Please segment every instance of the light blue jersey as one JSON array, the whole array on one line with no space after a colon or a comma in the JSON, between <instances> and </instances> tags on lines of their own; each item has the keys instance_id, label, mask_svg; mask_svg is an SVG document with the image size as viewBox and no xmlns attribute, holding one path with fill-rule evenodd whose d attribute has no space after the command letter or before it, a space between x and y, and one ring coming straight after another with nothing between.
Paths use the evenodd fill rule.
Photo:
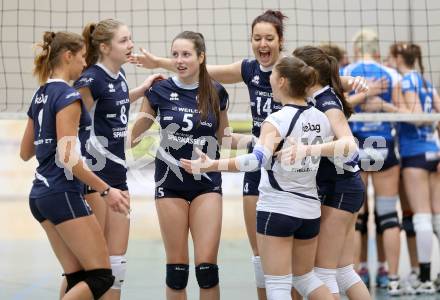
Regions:
<instances>
[{"instance_id":1,"label":"light blue jersey","mask_svg":"<svg viewBox=\"0 0 440 300\"><path fill-rule=\"evenodd\" d=\"M402 157L407 157L414 156L430 152L435 152L439 151L436 139L434 124L420 126L416 126L412 124L402 122L398 129L398 133L400 149L400 153ZM416 71L410 71L403 76L402 83L402 91L404 95L408 93L413 93L417 94L423 111L425 113L431 113L432 111L433 100L435 91L430 82L426 81L426 87L424 86L422 75Z\"/></svg>"},{"instance_id":2,"label":"light blue jersey","mask_svg":"<svg viewBox=\"0 0 440 300\"><path fill-rule=\"evenodd\" d=\"M343 75L346 76L354 76L352 77L360 76L371 80L385 78L388 83L388 88L383 94L377 95L387 102L392 103L392 90L399 82L400 76L395 70L384 66L374 61L370 61L364 60L365 61L360 61L350 64L343 69ZM372 136L378 136L383 137L387 140L392 140L392 125L388 122L382 122L352 122L350 126L355 137L362 140ZM362 112L360 105L354 107L355 112Z\"/></svg>"}]
</instances>

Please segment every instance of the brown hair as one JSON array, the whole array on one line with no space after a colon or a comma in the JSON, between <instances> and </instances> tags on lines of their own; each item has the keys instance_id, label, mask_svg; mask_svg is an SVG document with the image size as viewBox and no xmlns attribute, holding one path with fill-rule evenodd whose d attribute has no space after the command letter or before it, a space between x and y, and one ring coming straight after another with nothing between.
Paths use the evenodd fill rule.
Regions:
<instances>
[{"instance_id":1,"label":"brown hair","mask_svg":"<svg viewBox=\"0 0 440 300\"><path fill-rule=\"evenodd\" d=\"M111 19L105 19L97 23L93 22L89 23L84 27L82 35L83 35L86 45L86 59L87 67L96 63L98 60L100 53L99 47L101 43L109 45L114 36L115 31L121 26L125 24L117 20Z\"/></svg>"},{"instance_id":2,"label":"brown hair","mask_svg":"<svg viewBox=\"0 0 440 300\"><path fill-rule=\"evenodd\" d=\"M426 89L426 82L424 78L424 67L422 62L422 58L421 49L419 45L411 43L398 42L390 46L390 51L391 55L395 58L399 55L401 55L406 66L410 68L414 68L417 60L422 76L423 84Z\"/></svg>"},{"instance_id":3,"label":"brown hair","mask_svg":"<svg viewBox=\"0 0 440 300\"><path fill-rule=\"evenodd\" d=\"M256 24L259 23L264 22L272 24L276 30L280 43L280 50L284 50L282 48L281 40L282 41L284 37L284 22L283 22L287 17L281 11L277 10L275 11L270 9L268 10L267 10L262 14L256 17L253 21L251 27L251 35L253 34L253 30Z\"/></svg>"},{"instance_id":4,"label":"brown hair","mask_svg":"<svg viewBox=\"0 0 440 300\"><path fill-rule=\"evenodd\" d=\"M275 66L275 68L279 74L279 76L287 79L289 83L289 96L301 98L305 98L307 94L307 89L317 83L318 76L315 69L309 66L302 60L298 58L294 57L284 57L279 60Z\"/></svg>"},{"instance_id":5,"label":"brown hair","mask_svg":"<svg viewBox=\"0 0 440 300\"><path fill-rule=\"evenodd\" d=\"M334 44L328 43L330 44L322 44L318 47L323 50L327 55L335 57L338 62L338 63L343 59L345 52L342 48Z\"/></svg>"},{"instance_id":6,"label":"brown hair","mask_svg":"<svg viewBox=\"0 0 440 300\"><path fill-rule=\"evenodd\" d=\"M342 103L345 116L349 118L353 111L351 105L346 101L341 81L339 74L339 67L338 63L335 58L326 54L322 49L312 46L303 46L295 49L293 53L294 56L304 60L305 63L312 67L318 72L319 76L318 83L323 86L329 85L333 89L335 93Z\"/></svg>"},{"instance_id":7,"label":"brown hair","mask_svg":"<svg viewBox=\"0 0 440 300\"><path fill-rule=\"evenodd\" d=\"M209 112L214 112L217 122L220 117L220 111L219 96L217 91L207 70L206 63L206 48L204 38L202 34L200 33L189 31L184 31L176 36L173 41L173 42L178 39L183 39L192 41L193 45L198 57L204 54L204 60L200 65L199 76L198 99L197 105L201 116L200 120L206 120Z\"/></svg>"},{"instance_id":8,"label":"brown hair","mask_svg":"<svg viewBox=\"0 0 440 300\"><path fill-rule=\"evenodd\" d=\"M33 75L37 77L40 84L44 84L51 75L55 67L57 67L60 63L59 59L61 54L66 51L71 51L74 55L84 47L84 41L82 37L76 33L66 32L56 32L46 31L43 35L43 41L35 45L42 48L42 50L34 59L34 64Z\"/></svg>"}]
</instances>

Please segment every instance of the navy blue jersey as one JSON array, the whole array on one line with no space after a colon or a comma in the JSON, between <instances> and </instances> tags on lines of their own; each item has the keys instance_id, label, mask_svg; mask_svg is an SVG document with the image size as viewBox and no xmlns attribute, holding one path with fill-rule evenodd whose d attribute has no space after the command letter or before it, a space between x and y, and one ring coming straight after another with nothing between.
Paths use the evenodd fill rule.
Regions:
<instances>
[{"instance_id":1,"label":"navy blue jersey","mask_svg":"<svg viewBox=\"0 0 440 300\"><path fill-rule=\"evenodd\" d=\"M210 157L214 159L219 157L218 144L216 134L218 123L213 112L209 113L206 120L201 120L197 105L198 85L185 85L179 82L177 78L173 77L155 83L145 94L151 106L155 110L161 129L160 147L156 155L155 166L155 177L156 185L179 191L196 190L215 185L221 188L221 174L217 172L207 173L210 179L187 173L179 166L179 158L191 159L197 157L193 152L194 148L199 148ZM228 95L224 87L215 82L215 87L218 92L220 103L220 110L226 110L228 105Z\"/></svg>"},{"instance_id":2,"label":"navy blue jersey","mask_svg":"<svg viewBox=\"0 0 440 300\"><path fill-rule=\"evenodd\" d=\"M396 70L381 65L374 61L360 61L355 63L350 64L343 69L343 74L349 76L362 76L368 79L376 79L386 78L388 85L388 89L383 93L378 96L388 103L392 103L392 89L398 84L400 77ZM376 136L383 137L387 140L393 140L392 131L392 126L390 122L383 122L379 121L377 122L351 122L350 125L354 135L359 139L365 139L372 136ZM361 112L361 106L359 104L353 108L357 112Z\"/></svg>"},{"instance_id":3,"label":"navy blue jersey","mask_svg":"<svg viewBox=\"0 0 440 300\"><path fill-rule=\"evenodd\" d=\"M31 198L39 198L50 194L62 192L82 192L82 184L66 169L62 165L56 158L57 144L56 119L56 114L62 109L78 100L81 101L81 96L77 91L68 85L65 81L56 79L49 79L46 84L40 87L33 96L31 104L27 114L33 120L34 130L34 141L36 158L38 162L38 166L36 170L35 177L30 195ZM83 104L79 127L79 131L82 132L90 125L91 120ZM76 151L80 152L80 143L78 139Z\"/></svg>"},{"instance_id":4,"label":"navy blue jersey","mask_svg":"<svg viewBox=\"0 0 440 300\"><path fill-rule=\"evenodd\" d=\"M257 137L259 137L262 123L271 113L278 111L282 108L282 104L278 103L273 100L272 90L269 79L272 71L268 69L265 70L258 62L256 59L249 60L244 58L241 65L241 74L244 82L248 88L250 100L251 112L253 121L252 128L252 134Z\"/></svg>"},{"instance_id":5,"label":"navy blue jersey","mask_svg":"<svg viewBox=\"0 0 440 300\"><path fill-rule=\"evenodd\" d=\"M330 185L337 193L346 192L363 191L363 186L359 174L360 170L358 166L359 156L357 152L350 159L344 160L326 157L322 157L317 174L317 182L320 192L327 193ZM328 86L314 93L313 97L308 101L312 104L319 110L324 113L331 109L335 109L340 110L343 114L343 106L341 101L330 87Z\"/></svg>"},{"instance_id":6,"label":"navy blue jersey","mask_svg":"<svg viewBox=\"0 0 440 300\"><path fill-rule=\"evenodd\" d=\"M125 145L125 140L127 133L130 103L128 86L122 69L118 74L113 74L102 65L93 65L86 69L73 86L77 89L88 87L95 102L90 111L92 122L89 141L81 140L82 143L87 143L87 150L86 157L89 161L90 167L98 176L111 185L117 185L126 182ZM106 159L104 165L98 164L96 158Z\"/></svg>"}]
</instances>

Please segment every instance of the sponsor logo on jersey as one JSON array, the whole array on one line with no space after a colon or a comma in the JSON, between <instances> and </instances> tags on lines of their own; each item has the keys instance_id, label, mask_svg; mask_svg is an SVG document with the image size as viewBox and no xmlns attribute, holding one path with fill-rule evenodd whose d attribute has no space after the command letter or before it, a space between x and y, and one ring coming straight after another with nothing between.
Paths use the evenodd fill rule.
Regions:
<instances>
[{"instance_id":1,"label":"sponsor logo on jersey","mask_svg":"<svg viewBox=\"0 0 440 300\"><path fill-rule=\"evenodd\" d=\"M173 116L165 116L164 115L163 120L168 121L169 121L173 120Z\"/></svg>"},{"instance_id":2,"label":"sponsor logo on jersey","mask_svg":"<svg viewBox=\"0 0 440 300\"><path fill-rule=\"evenodd\" d=\"M122 92L127 92L127 86L123 80L121 83L121 89L124 91Z\"/></svg>"},{"instance_id":3,"label":"sponsor logo on jersey","mask_svg":"<svg viewBox=\"0 0 440 300\"><path fill-rule=\"evenodd\" d=\"M337 103L336 102L332 100L329 100L322 103L322 105L323 107L331 105L336 105L337 107Z\"/></svg>"},{"instance_id":4,"label":"sponsor logo on jersey","mask_svg":"<svg viewBox=\"0 0 440 300\"><path fill-rule=\"evenodd\" d=\"M205 121L201 121L200 124L204 126L210 127L211 128L212 127L212 123Z\"/></svg>"},{"instance_id":5,"label":"sponsor logo on jersey","mask_svg":"<svg viewBox=\"0 0 440 300\"><path fill-rule=\"evenodd\" d=\"M114 93L115 91L114 85L111 83L108 84L109 92Z\"/></svg>"},{"instance_id":6,"label":"sponsor logo on jersey","mask_svg":"<svg viewBox=\"0 0 440 300\"><path fill-rule=\"evenodd\" d=\"M303 123L302 124L302 128L303 132L316 131L318 133L320 133L320 124Z\"/></svg>"},{"instance_id":7,"label":"sponsor logo on jersey","mask_svg":"<svg viewBox=\"0 0 440 300\"><path fill-rule=\"evenodd\" d=\"M173 101L177 101L179 100L179 96L178 93L174 92L173 91L170 95L170 100Z\"/></svg>"},{"instance_id":8,"label":"sponsor logo on jersey","mask_svg":"<svg viewBox=\"0 0 440 300\"><path fill-rule=\"evenodd\" d=\"M42 94L39 97L38 94L35 98L35 104L39 104L41 103L45 104L46 103L48 99L48 95Z\"/></svg>"},{"instance_id":9,"label":"sponsor logo on jersey","mask_svg":"<svg viewBox=\"0 0 440 300\"><path fill-rule=\"evenodd\" d=\"M79 82L83 82L84 83L89 84L94 81L94 78L90 78L84 77L85 78L81 78L79 81Z\"/></svg>"},{"instance_id":10,"label":"sponsor logo on jersey","mask_svg":"<svg viewBox=\"0 0 440 300\"><path fill-rule=\"evenodd\" d=\"M260 79L259 75L255 75L252 80L251 82L255 84L255 85L259 85L259 81Z\"/></svg>"},{"instance_id":11,"label":"sponsor logo on jersey","mask_svg":"<svg viewBox=\"0 0 440 300\"><path fill-rule=\"evenodd\" d=\"M75 91L76 92L69 93L71 94L66 95L65 99L67 99L71 97L79 97L80 95L80 93Z\"/></svg>"}]
</instances>

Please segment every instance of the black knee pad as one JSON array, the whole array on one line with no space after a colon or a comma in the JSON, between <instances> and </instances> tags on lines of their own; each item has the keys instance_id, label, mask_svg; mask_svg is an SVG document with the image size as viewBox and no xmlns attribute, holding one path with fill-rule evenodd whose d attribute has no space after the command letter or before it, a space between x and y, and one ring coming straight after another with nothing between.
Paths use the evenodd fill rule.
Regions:
<instances>
[{"instance_id":1,"label":"black knee pad","mask_svg":"<svg viewBox=\"0 0 440 300\"><path fill-rule=\"evenodd\" d=\"M86 277L85 281L89 287L95 299L99 299L103 295L112 287L115 278L112 274L112 269L95 269L93 270L86 271Z\"/></svg>"},{"instance_id":2,"label":"black knee pad","mask_svg":"<svg viewBox=\"0 0 440 300\"><path fill-rule=\"evenodd\" d=\"M82 281L84 281L86 277L86 272L83 270L81 270L76 272L67 274L63 274L63 276L65 276L67 282L66 293L77 284Z\"/></svg>"},{"instance_id":3,"label":"black knee pad","mask_svg":"<svg viewBox=\"0 0 440 300\"><path fill-rule=\"evenodd\" d=\"M397 212L393 212L381 216L377 216L376 231L380 234L382 234L385 230L396 227L400 227L399 219L398 216Z\"/></svg>"},{"instance_id":4,"label":"black knee pad","mask_svg":"<svg viewBox=\"0 0 440 300\"><path fill-rule=\"evenodd\" d=\"M362 235L367 234L368 229L367 224L369 215L368 212L361 214L358 214L357 219L355 226L355 230L360 232Z\"/></svg>"},{"instance_id":5,"label":"black knee pad","mask_svg":"<svg viewBox=\"0 0 440 300\"><path fill-rule=\"evenodd\" d=\"M166 283L168 287L174 290L181 290L186 288L188 280L189 274L189 265L187 264L167 264L166 267Z\"/></svg>"},{"instance_id":6,"label":"black knee pad","mask_svg":"<svg viewBox=\"0 0 440 300\"><path fill-rule=\"evenodd\" d=\"M412 219L412 215L406 215L408 216L403 216L402 221L402 227L403 229L406 233L407 237L414 237L416 233L415 234L414 225Z\"/></svg>"},{"instance_id":7,"label":"black knee pad","mask_svg":"<svg viewBox=\"0 0 440 300\"><path fill-rule=\"evenodd\" d=\"M197 266L195 271L197 280L198 283L200 288L207 289L215 287L219 283L219 279L218 266L215 264L206 263L202 263Z\"/></svg>"}]
</instances>

